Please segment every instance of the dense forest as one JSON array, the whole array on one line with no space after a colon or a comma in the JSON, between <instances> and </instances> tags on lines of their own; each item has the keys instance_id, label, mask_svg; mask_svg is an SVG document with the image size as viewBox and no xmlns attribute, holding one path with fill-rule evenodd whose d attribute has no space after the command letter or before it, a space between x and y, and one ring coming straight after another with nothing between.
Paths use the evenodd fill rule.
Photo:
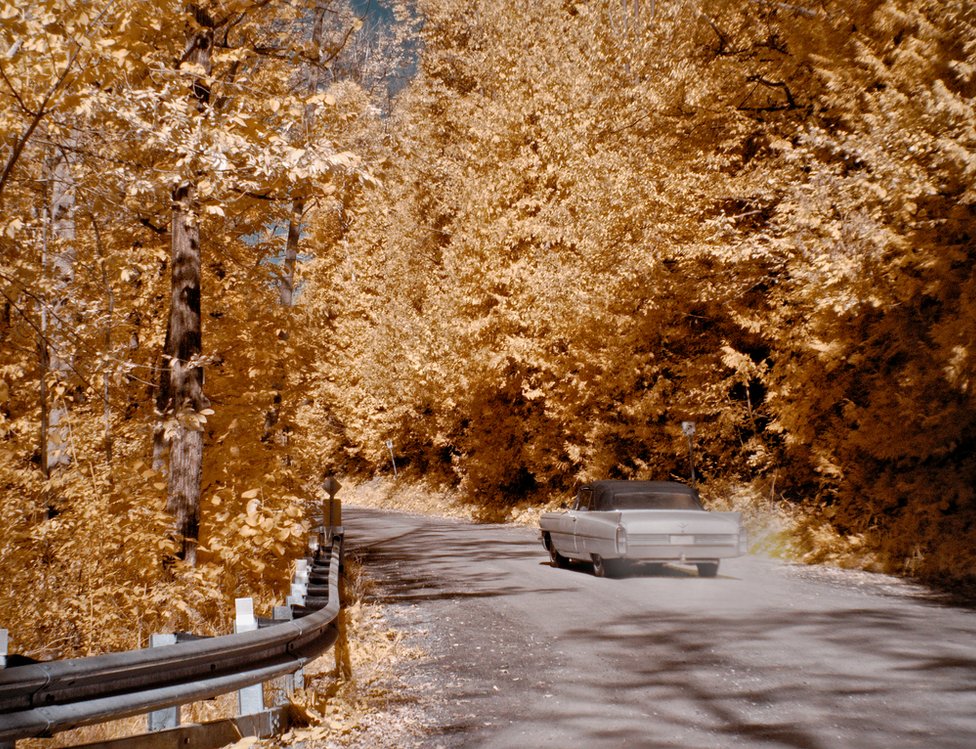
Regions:
<instances>
[{"instance_id":1,"label":"dense forest","mask_svg":"<svg viewBox=\"0 0 976 749\"><path fill-rule=\"evenodd\" d=\"M339 252L317 259L309 274L309 295L329 302L335 353L315 383L326 467L367 472L383 461L386 438L415 473L457 483L471 501L490 506L563 491L582 478L688 476L682 421L695 420L704 494L716 496L736 481L799 509L798 547L829 543L865 550L886 569L943 577L967 574L974 544L973 280L976 11L968 2L829 2L806 5L771 2L431 2L422 3L424 51L416 78L397 103L387 164L357 204Z\"/></svg>"},{"instance_id":2,"label":"dense forest","mask_svg":"<svg viewBox=\"0 0 976 749\"><path fill-rule=\"evenodd\" d=\"M695 421L697 468L708 500L744 486L756 501L791 508L791 545L815 560L820 549L841 547L876 568L947 582L971 579L976 546L974 356L976 336L976 10L968 0L751 0L426 0L379 9L343 0L83 0L0 3L0 565L0 610L20 652L48 656L138 647L156 630L226 628L229 599L245 592L270 603L305 539L304 517L329 472L355 480L390 470L391 443L401 480L453 486L471 504L493 511L566 494L585 479L687 477L688 445L680 423Z\"/></svg>"}]
</instances>

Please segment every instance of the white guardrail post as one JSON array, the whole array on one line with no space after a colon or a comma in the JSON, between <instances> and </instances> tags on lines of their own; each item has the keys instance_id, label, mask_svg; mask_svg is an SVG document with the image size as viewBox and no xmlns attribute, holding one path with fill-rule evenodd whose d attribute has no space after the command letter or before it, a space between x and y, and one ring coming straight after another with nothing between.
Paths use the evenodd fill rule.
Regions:
<instances>
[{"instance_id":1,"label":"white guardrail post","mask_svg":"<svg viewBox=\"0 0 976 749\"><path fill-rule=\"evenodd\" d=\"M299 668L295 673L286 675L274 681L274 705L283 705L288 703L288 694L304 689L303 669ZM293 619L293 612L291 606L273 606L273 620L278 621L289 621Z\"/></svg>"},{"instance_id":2,"label":"white guardrail post","mask_svg":"<svg viewBox=\"0 0 976 749\"><path fill-rule=\"evenodd\" d=\"M296 561L296 568L293 579L293 583L291 587L293 596L298 592L298 604L304 604L307 596L310 570L308 559L301 559ZM304 689L304 669L300 667L292 676L291 690L296 691Z\"/></svg>"},{"instance_id":3,"label":"white guardrail post","mask_svg":"<svg viewBox=\"0 0 976 749\"><path fill-rule=\"evenodd\" d=\"M290 606L294 605L303 606L306 600L309 574L308 571L308 561L303 559L296 562L296 572L294 573L290 587L290 594L286 599L286 605Z\"/></svg>"},{"instance_id":4,"label":"white guardrail post","mask_svg":"<svg viewBox=\"0 0 976 749\"><path fill-rule=\"evenodd\" d=\"M156 732L175 728L180 725L180 706L173 706L148 713L148 732ZM158 633L150 635L149 648L176 644L177 640L176 634L165 634Z\"/></svg>"},{"instance_id":5,"label":"white guardrail post","mask_svg":"<svg viewBox=\"0 0 976 749\"><path fill-rule=\"evenodd\" d=\"M238 691L238 714L242 716L261 713L264 709L263 684L259 683L251 686L244 687ZM250 631L258 629L258 624L254 615L253 598L237 598L235 602L236 613L235 624L235 633Z\"/></svg>"},{"instance_id":6,"label":"white guardrail post","mask_svg":"<svg viewBox=\"0 0 976 749\"><path fill-rule=\"evenodd\" d=\"M6 665L6 657L9 652L9 643L8 630L4 629L0 629L0 670L4 669ZM14 749L16 742L0 740L0 749Z\"/></svg>"}]
</instances>

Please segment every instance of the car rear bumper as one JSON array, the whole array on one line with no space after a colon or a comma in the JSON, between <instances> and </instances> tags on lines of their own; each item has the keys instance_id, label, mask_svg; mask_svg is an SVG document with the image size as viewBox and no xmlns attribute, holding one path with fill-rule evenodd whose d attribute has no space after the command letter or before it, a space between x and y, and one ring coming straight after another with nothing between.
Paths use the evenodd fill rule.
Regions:
<instances>
[{"instance_id":1,"label":"car rear bumper","mask_svg":"<svg viewBox=\"0 0 976 749\"><path fill-rule=\"evenodd\" d=\"M670 561L693 562L714 561L720 559L737 557L743 555L736 546L684 546L678 545L635 547L628 544L628 548L622 558L635 562L665 562Z\"/></svg>"}]
</instances>

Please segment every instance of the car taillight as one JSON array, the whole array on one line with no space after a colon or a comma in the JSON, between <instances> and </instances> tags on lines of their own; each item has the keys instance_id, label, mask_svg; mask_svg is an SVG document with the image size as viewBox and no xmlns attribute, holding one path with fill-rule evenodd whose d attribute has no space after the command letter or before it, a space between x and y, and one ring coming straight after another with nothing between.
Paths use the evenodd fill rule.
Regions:
<instances>
[{"instance_id":1,"label":"car taillight","mask_svg":"<svg viewBox=\"0 0 976 749\"><path fill-rule=\"evenodd\" d=\"M626 529L622 526L618 526L616 529L616 536L615 540L617 553L622 556L626 554L627 548Z\"/></svg>"}]
</instances>

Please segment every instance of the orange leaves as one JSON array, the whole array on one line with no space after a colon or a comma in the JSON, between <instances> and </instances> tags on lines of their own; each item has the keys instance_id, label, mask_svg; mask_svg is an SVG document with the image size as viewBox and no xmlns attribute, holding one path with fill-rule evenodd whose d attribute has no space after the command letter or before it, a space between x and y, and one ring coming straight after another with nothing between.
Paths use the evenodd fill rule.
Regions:
<instances>
[{"instance_id":1,"label":"orange leaves","mask_svg":"<svg viewBox=\"0 0 976 749\"><path fill-rule=\"evenodd\" d=\"M209 484L210 498L205 503L202 515L205 544L212 558L248 579L256 591L268 585L281 585L284 579L264 579L265 569L281 567L284 561L302 553L306 536L304 502L300 497L287 491L291 477L270 465L271 475L259 475L255 461L268 459L246 446L251 462L242 462L241 456L220 452L217 459L223 462L224 475L229 477L228 484L252 481L259 484L233 491L222 482Z\"/></svg>"},{"instance_id":2,"label":"orange leaves","mask_svg":"<svg viewBox=\"0 0 976 749\"><path fill-rule=\"evenodd\" d=\"M187 622L204 615L213 600L238 593L241 586L266 597L279 582L273 570L304 545L304 491L295 411L304 397L311 342L276 304L277 258L284 240L275 231L295 196L308 195L308 211L335 213L371 178L361 156L379 127L376 106L362 86L347 80L335 85L296 85L300 77L315 80L320 68L303 62L319 49L308 43L310 4L222 2L219 17L233 23L210 61L183 58L189 20L184 3L160 1L147 19L144 4L0 0L0 50L6 82L0 88L0 139L12 147L1 165L0 263L4 293L0 353L0 421L4 429L0 482L17 491L0 501L0 517L10 530L0 548L0 574L15 594L30 589L32 575L91 576L99 563L105 568L106 583L90 589L101 600L107 585L150 626L158 626L166 596L186 604L173 618ZM185 369L205 368L216 406L155 414L152 400L160 381L160 351L168 334L164 312L169 299L172 190L196 181L199 205L187 210L187 223L201 230L203 339L210 357L172 363ZM148 454L152 426L161 426L162 443L189 430L206 443L200 569L187 572L177 560L169 520L162 510L170 479L136 460ZM46 406L56 402L70 452L58 447L50 452L73 456L61 476L42 482L38 441L41 392ZM351 12L327 13L318 47L332 50L354 24ZM71 365L45 379L37 345L56 326L66 331L45 349ZM56 580L44 582L33 612L54 610L48 599L63 591ZM42 625L25 614L16 624L43 641ZM51 205L51 193L71 190L71 209ZM121 636L117 621L107 628L106 643ZM189 96L192 85L211 88L207 105L201 91ZM90 644L63 638L66 652ZM165 449L159 449L153 463L165 465Z\"/></svg>"},{"instance_id":3,"label":"orange leaves","mask_svg":"<svg viewBox=\"0 0 976 749\"><path fill-rule=\"evenodd\" d=\"M597 2L571 13L558 3L473 0L464 14L447 0L428 0L420 74L395 111L396 135L381 187L368 191L338 258L321 259L306 297L336 329L338 364L323 361L308 429L351 465L372 472L389 464L383 445L392 436L399 462L444 480L460 480L470 496L503 497L588 477L681 474L686 448L675 425L690 417L698 421L703 475L755 477L778 469L778 488L803 496L821 490L850 501L850 522L876 523L915 501L902 487L905 473L917 470L955 487L972 479L972 466L961 462L970 396L973 286L965 244L972 235L974 153L971 69L959 52L972 47L973 25L961 2L841 4L830 17L718 0L699 7L666 2L638 18L616 2ZM854 508L869 494L876 506L861 519ZM892 478L882 491L870 484L877 472Z\"/></svg>"}]
</instances>

